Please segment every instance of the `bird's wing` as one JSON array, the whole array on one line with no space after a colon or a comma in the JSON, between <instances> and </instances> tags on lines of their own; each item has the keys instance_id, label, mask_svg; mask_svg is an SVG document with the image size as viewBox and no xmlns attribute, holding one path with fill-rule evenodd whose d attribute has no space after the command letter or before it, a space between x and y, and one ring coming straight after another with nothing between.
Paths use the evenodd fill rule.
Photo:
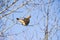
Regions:
<instances>
[{"instance_id":1,"label":"bird's wing","mask_svg":"<svg viewBox=\"0 0 60 40\"><path fill-rule=\"evenodd\" d=\"M25 24L24 20L20 20L22 19L19 20L24 26Z\"/></svg>"}]
</instances>

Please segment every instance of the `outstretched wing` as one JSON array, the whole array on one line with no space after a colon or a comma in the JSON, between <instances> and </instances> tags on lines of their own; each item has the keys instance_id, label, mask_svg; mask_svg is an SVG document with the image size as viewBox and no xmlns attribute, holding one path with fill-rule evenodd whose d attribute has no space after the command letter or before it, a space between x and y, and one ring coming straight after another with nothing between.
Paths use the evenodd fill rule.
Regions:
<instances>
[{"instance_id":1,"label":"outstretched wing","mask_svg":"<svg viewBox=\"0 0 60 40\"><path fill-rule=\"evenodd\" d=\"M24 21L25 20L20 19L19 22L20 22L24 25L26 25Z\"/></svg>"}]
</instances>

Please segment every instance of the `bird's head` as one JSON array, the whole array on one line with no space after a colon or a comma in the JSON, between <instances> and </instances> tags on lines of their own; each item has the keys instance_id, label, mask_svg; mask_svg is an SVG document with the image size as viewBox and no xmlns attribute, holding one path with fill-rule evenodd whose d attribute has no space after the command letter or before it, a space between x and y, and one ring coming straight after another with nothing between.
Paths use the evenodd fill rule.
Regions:
<instances>
[{"instance_id":1,"label":"bird's head","mask_svg":"<svg viewBox=\"0 0 60 40\"><path fill-rule=\"evenodd\" d=\"M19 20L19 18L15 18L18 20Z\"/></svg>"}]
</instances>

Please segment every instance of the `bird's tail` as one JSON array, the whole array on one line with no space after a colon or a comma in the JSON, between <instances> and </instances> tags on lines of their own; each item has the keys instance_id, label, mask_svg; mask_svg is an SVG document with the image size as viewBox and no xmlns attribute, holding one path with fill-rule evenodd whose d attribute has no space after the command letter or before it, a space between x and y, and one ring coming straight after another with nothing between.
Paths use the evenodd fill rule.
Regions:
<instances>
[{"instance_id":1,"label":"bird's tail","mask_svg":"<svg viewBox=\"0 0 60 40\"><path fill-rule=\"evenodd\" d=\"M32 17L30 16L27 17L28 19Z\"/></svg>"}]
</instances>

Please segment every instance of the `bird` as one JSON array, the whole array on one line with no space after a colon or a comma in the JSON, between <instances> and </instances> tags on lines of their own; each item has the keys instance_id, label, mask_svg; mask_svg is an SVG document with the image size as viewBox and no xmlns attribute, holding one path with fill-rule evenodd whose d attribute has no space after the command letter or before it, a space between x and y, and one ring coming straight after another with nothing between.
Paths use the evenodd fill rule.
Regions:
<instances>
[{"instance_id":1,"label":"bird","mask_svg":"<svg viewBox=\"0 0 60 40\"><path fill-rule=\"evenodd\" d=\"M20 22L21 22L22 25L27 26L30 22L30 20L31 16L27 16L27 17L23 19L17 18L16 19Z\"/></svg>"}]
</instances>

